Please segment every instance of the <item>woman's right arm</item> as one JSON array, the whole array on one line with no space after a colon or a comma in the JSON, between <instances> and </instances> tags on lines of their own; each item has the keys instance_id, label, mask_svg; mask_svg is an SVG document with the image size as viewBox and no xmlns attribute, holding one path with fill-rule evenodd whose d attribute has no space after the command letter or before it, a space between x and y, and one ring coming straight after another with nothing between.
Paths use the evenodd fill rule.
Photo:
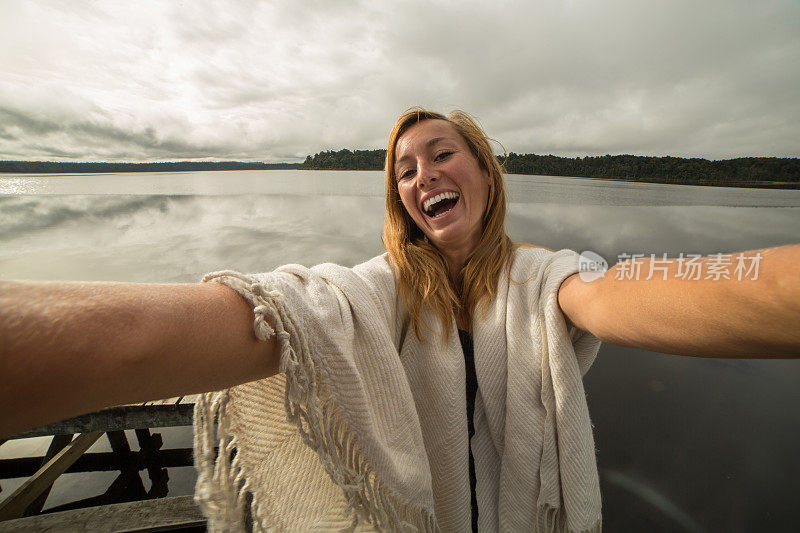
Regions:
<instances>
[{"instance_id":1,"label":"woman's right arm","mask_svg":"<svg viewBox=\"0 0 800 533\"><path fill-rule=\"evenodd\" d=\"M231 289L221 284L162 284L55 282L0 282L0 437L53 421L109 406L217 390L277 373L279 356L274 337L267 342L259 341L253 333L253 313L250 304Z\"/></svg>"}]
</instances>

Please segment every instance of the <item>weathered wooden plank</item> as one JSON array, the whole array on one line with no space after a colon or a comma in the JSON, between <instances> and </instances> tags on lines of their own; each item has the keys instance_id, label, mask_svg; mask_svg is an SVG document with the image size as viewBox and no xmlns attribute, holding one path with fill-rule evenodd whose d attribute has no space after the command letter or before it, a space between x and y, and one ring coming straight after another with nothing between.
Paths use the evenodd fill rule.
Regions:
<instances>
[{"instance_id":1,"label":"weathered wooden plank","mask_svg":"<svg viewBox=\"0 0 800 533\"><path fill-rule=\"evenodd\" d=\"M150 402L156 405L175 405L179 404L184 396L179 396L165 399L161 399Z\"/></svg>"},{"instance_id":2,"label":"weathered wooden plank","mask_svg":"<svg viewBox=\"0 0 800 533\"><path fill-rule=\"evenodd\" d=\"M45 490L82 454L104 434L101 432L93 432L79 435L49 461L30 478L0 504L0 521L20 517L27 507Z\"/></svg>"},{"instance_id":3,"label":"weathered wooden plank","mask_svg":"<svg viewBox=\"0 0 800 533\"><path fill-rule=\"evenodd\" d=\"M86 532L130 531L158 528L181 528L193 526L202 526L206 523L203 515L194 503L192 495L168 498L147 500L45 514L26 518L0 522L0 532L32 531L69 532L79 531Z\"/></svg>"},{"instance_id":4,"label":"weathered wooden plank","mask_svg":"<svg viewBox=\"0 0 800 533\"><path fill-rule=\"evenodd\" d=\"M134 405L114 407L41 426L9 437L11 439L27 438L48 435L83 433L98 431L110 431L164 427L185 426L192 425L194 404L182 403L175 405Z\"/></svg>"},{"instance_id":5,"label":"weathered wooden plank","mask_svg":"<svg viewBox=\"0 0 800 533\"><path fill-rule=\"evenodd\" d=\"M73 435L55 435L53 438L49 447L39 466L42 467L71 442ZM29 516L39 513L42 509L52 487L52 484L47 487L42 492L23 512L23 516Z\"/></svg>"},{"instance_id":6,"label":"weathered wooden plank","mask_svg":"<svg viewBox=\"0 0 800 533\"><path fill-rule=\"evenodd\" d=\"M145 402L141 405L171 405L175 403L173 399L159 399L157 400L153 400Z\"/></svg>"},{"instance_id":7,"label":"weathered wooden plank","mask_svg":"<svg viewBox=\"0 0 800 533\"><path fill-rule=\"evenodd\" d=\"M115 471L119 469L119 462L113 452L96 452L92 453L85 453L68 468L64 473L74 473L104 471ZM13 478L28 477L34 474L42 465L42 457L24 457L4 459L0 460L0 480ZM193 450L189 448L159 449L159 463L165 468L193 466ZM139 471L144 470L147 466L146 456L139 451L130 452Z\"/></svg>"},{"instance_id":8,"label":"weathered wooden plank","mask_svg":"<svg viewBox=\"0 0 800 533\"><path fill-rule=\"evenodd\" d=\"M200 396L200 394L192 394L194 395L189 395L181 397L179 403L182 404L189 404L194 405L198 400Z\"/></svg>"},{"instance_id":9,"label":"weathered wooden plank","mask_svg":"<svg viewBox=\"0 0 800 533\"><path fill-rule=\"evenodd\" d=\"M146 402L142 405L148 406L163 405L169 405L168 401L166 400L160 399L162 400L154 400Z\"/></svg>"},{"instance_id":10,"label":"weathered wooden plank","mask_svg":"<svg viewBox=\"0 0 800 533\"><path fill-rule=\"evenodd\" d=\"M143 402L146 404L163 405L173 405L179 402L179 400L184 396L177 396L175 397L167 398L163 399L159 399L151 400L147 402Z\"/></svg>"}]
</instances>

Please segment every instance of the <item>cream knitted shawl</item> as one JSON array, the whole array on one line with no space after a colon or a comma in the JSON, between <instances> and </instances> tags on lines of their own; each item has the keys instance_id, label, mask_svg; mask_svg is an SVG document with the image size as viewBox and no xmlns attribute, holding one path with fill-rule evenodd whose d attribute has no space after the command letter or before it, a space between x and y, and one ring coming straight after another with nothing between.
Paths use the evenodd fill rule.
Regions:
<instances>
[{"instance_id":1,"label":"cream knitted shawl","mask_svg":"<svg viewBox=\"0 0 800 533\"><path fill-rule=\"evenodd\" d=\"M454 321L446 345L440 330L419 341L396 293L392 270L385 254L351 269L327 263L310 269L291 264L268 274L244 275L228 271L208 275L204 280L227 284L254 305L256 337L279 336L280 375L201 396L195 411L196 499L214 531L240 531L250 519L254 530L301 531L328 530L470 531L470 495L464 359ZM475 406L475 432L471 445L475 461L480 531L600 531L601 505L592 431L582 380L600 347L597 338L567 325L557 303L557 287L578 268L576 252L521 248L516 253L508 276L503 276L487 314L476 313L473 326L476 371L479 385ZM432 312L422 317L431 325L440 323Z\"/></svg>"}]
</instances>

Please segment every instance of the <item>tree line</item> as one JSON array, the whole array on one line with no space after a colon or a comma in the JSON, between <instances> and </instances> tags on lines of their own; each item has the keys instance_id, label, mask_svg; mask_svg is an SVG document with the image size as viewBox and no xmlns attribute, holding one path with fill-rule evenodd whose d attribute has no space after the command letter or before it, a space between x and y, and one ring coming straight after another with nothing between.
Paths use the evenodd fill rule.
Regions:
<instances>
[{"instance_id":1,"label":"tree line","mask_svg":"<svg viewBox=\"0 0 800 533\"><path fill-rule=\"evenodd\" d=\"M163 172L186 171L241 170L257 170L298 169L301 165L297 163L273 163L226 161L185 161L142 163L86 162L30 161L0 161L0 173L101 173L124 172Z\"/></svg>"},{"instance_id":2,"label":"tree line","mask_svg":"<svg viewBox=\"0 0 800 533\"><path fill-rule=\"evenodd\" d=\"M791 188L800 188L800 158L749 157L715 161L698 158L660 157L625 155L611 155L569 158L550 155L520 154L512 153L497 157L507 173L538 175L600 178L662 183L728 186L751 186ZM337 151L323 151L307 158L300 168L311 170L383 170L387 150L353 150L344 149Z\"/></svg>"},{"instance_id":3,"label":"tree line","mask_svg":"<svg viewBox=\"0 0 800 533\"><path fill-rule=\"evenodd\" d=\"M599 178L661 183L728 186L742 186L800 188L800 158L749 157L715 161L699 158L659 157L625 155L610 155L569 158L549 155L511 153L497 157L507 173L539 175ZM0 173L86 173L198 171L221 170L264 170L287 169L322 170L383 170L387 150L353 150L323 151L307 156L303 163L276 163L225 161L186 161L139 163L30 161L0 161Z\"/></svg>"},{"instance_id":4,"label":"tree line","mask_svg":"<svg viewBox=\"0 0 800 533\"><path fill-rule=\"evenodd\" d=\"M386 149L366 150L353 150L344 149L337 151L325 151L319 152L313 156L309 155L306 158L301 168L305 170L383 170L385 161L386 153Z\"/></svg>"},{"instance_id":5,"label":"tree line","mask_svg":"<svg viewBox=\"0 0 800 533\"><path fill-rule=\"evenodd\" d=\"M567 158L549 155L517 154L513 152L499 158L509 173L620 179L664 183L717 185L721 186L750 185L761 185L800 186L800 158L749 157L714 161L698 158L660 157L625 155Z\"/></svg>"}]
</instances>

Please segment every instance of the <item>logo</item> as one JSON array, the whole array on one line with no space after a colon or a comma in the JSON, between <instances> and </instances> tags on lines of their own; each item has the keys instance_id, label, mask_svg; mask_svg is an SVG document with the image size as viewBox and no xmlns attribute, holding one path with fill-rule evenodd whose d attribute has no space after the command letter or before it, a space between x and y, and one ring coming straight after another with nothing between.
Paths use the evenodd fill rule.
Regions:
<instances>
[{"instance_id":1,"label":"logo","mask_svg":"<svg viewBox=\"0 0 800 533\"><path fill-rule=\"evenodd\" d=\"M579 255L578 262L578 273L581 280L586 282L590 282L603 277L608 268L608 263L603 257L596 253L591 251L584 251Z\"/></svg>"}]
</instances>

